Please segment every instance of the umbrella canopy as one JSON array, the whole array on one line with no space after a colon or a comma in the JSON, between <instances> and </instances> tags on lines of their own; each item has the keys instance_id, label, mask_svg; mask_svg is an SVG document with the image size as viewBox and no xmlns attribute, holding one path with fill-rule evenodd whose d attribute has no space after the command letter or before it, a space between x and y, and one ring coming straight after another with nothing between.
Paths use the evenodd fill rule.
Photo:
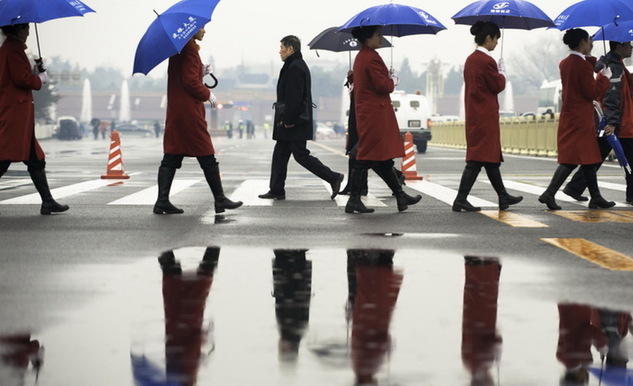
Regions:
<instances>
[{"instance_id":1,"label":"umbrella canopy","mask_svg":"<svg viewBox=\"0 0 633 386\"><path fill-rule=\"evenodd\" d=\"M315 37L307 44L311 49L315 50L319 49L336 52L353 51L360 50L361 44L352 36L350 32L344 31L336 32L340 27L331 27L324 30ZM383 37L381 41L381 47L392 47L391 43Z\"/></svg>"},{"instance_id":2,"label":"umbrella canopy","mask_svg":"<svg viewBox=\"0 0 633 386\"><path fill-rule=\"evenodd\" d=\"M629 21L624 21L616 23L613 23L606 25L597 31L593 36L593 41L604 40L622 42L628 42L633 41L633 20Z\"/></svg>"},{"instance_id":3,"label":"umbrella canopy","mask_svg":"<svg viewBox=\"0 0 633 386\"><path fill-rule=\"evenodd\" d=\"M447 28L439 22L439 21L428 13L418 8L410 6L390 3L390 4L379 5L368 8L354 16L340 27L338 31L351 31L354 27L371 26L377 25L382 26L383 35L400 37L409 35L422 34L434 34Z\"/></svg>"},{"instance_id":4,"label":"umbrella canopy","mask_svg":"<svg viewBox=\"0 0 633 386\"><path fill-rule=\"evenodd\" d=\"M604 369L592 367L588 367L588 371L601 381L603 385L608 386L633 386L633 371L630 369L612 366L608 366Z\"/></svg>"},{"instance_id":5,"label":"umbrella canopy","mask_svg":"<svg viewBox=\"0 0 633 386\"><path fill-rule=\"evenodd\" d=\"M565 30L573 28L594 26L601 27L613 23L618 22L618 19L625 20L633 20L633 5L630 1L622 0L584 0L570 6L563 11L555 18L554 23L559 30Z\"/></svg>"},{"instance_id":6,"label":"umbrella canopy","mask_svg":"<svg viewBox=\"0 0 633 386\"><path fill-rule=\"evenodd\" d=\"M617 159L619 164L623 170L625 176L631 174L631 168L627 161L623 148L619 140L616 135L613 134L605 136L608 143L611 147ZM597 130L599 138L604 135L604 129L607 125L607 120L603 113L602 109L600 105L597 101L594 101L594 109L597 115L598 121Z\"/></svg>"},{"instance_id":7,"label":"umbrella canopy","mask_svg":"<svg viewBox=\"0 0 633 386\"><path fill-rule=\"evenodd\" d=\"M474 25L478 21L489 21L494 23L502 28L531 30L537 28L554 27L554 22L539 8L530 2L522 0L509 0L505 1L493 0L481 0L470 4L451 17L458 24Z\"/></svg>"},{"instance_id":8,"label":"umbrella canopy","mask_svg":"<svg viewBox=\"0 0 633 386\"><path fill-rule=\"evenodd\" d=\"M137 46L133 69L133 73L142 73L146 75L156 66L168 58L180 52L187 42L207 23L211 20L211 15L220 0L181 0L159 15L151 24Z\"/></svg>"}]
</instances>

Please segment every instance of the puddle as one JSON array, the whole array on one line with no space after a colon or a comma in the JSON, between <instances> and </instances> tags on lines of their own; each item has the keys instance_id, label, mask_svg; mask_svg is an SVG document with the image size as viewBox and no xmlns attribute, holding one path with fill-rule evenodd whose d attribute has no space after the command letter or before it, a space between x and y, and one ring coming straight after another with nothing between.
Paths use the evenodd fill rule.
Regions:
<instances>
[{"instance_id":1,"label":"puddle","mask_svg":"<svg viewBox=\"0 0 633 386\"><path fill-rule=\"evenodd\" d=\"M631 384L626 371L631 336L626 333L631 322L629 310L610 310L571 301L560 303L542 296L541 287L552 285L545 269L525 262L494 257L463 256L433 251L433 259L424 259L427 252L415 250L337 249L274 249L227 247L195 247L178 249L159 256L145 258L130 266L111 268L105 277L98 272L86 273L86 267L63 276L72 283L82 283L95 293L88 304L63 314L56 323L36 331L0 332L0 385L262 385L436 385L557 385L567 376L566 385ZM600 382L600 354L593 342L607 355Z\"/></svg>"}]
</instances>

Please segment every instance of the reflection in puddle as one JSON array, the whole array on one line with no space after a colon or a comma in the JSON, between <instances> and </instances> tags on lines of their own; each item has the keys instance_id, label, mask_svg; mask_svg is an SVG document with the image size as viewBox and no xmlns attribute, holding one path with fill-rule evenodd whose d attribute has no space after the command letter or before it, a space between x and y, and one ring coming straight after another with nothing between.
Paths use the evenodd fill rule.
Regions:
<instances>
[{"instance_id":1,"label":"reflection in puddle","mask_svg":"<svg viewBox=\"0 0 633 386\"><path fill-rule=\"evenodd\" d=\"M605 385L632 384L628 368L631 313L590 305L545 299L538 289L551 284L540 266L514 260L503 261L494 257L462 256L434 251L371 249L269 249L226 247L189 247L166 252L117 271L104 272L102 266L89 273L85 267L65 279L75 281L81 276L88 291L100 290L87 305L63 316L63 322L25 333L14 333L16 325L0 329L0 386L25 385L51 385L261 385L340 386L365 385Z\"/></svg>"}]
</instances>

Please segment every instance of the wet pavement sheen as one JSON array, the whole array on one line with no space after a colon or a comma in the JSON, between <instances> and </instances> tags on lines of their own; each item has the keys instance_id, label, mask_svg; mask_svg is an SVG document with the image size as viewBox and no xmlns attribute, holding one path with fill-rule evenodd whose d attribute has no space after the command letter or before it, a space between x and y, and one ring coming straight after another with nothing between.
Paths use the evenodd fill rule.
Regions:
<instances>
[{"instance_id":1,"label":"wet pavement sheen","mask_svg":"<svg viewBox=\"0 0 633 386\"><path fill-rule=\"evenodd\" d=\"M94 296L89 303L57 317L56 322L37 331L20 330L19 326L0 332L0 385L278 385L562 385L632 385L626 370L630 340L631 311L612 309L544 296L542 289L549 279L544 269L518 260L504 260L503 256L466 256L434 251L432 260L424 258L428 251L373 249L274 249L227 247L192 247L177 249L124 266L109 269L106 277L97 269L82 268L64 275L66 281L87 283ZM607 355L601 369L601 354Z\"/></svg>"}]
</instances>

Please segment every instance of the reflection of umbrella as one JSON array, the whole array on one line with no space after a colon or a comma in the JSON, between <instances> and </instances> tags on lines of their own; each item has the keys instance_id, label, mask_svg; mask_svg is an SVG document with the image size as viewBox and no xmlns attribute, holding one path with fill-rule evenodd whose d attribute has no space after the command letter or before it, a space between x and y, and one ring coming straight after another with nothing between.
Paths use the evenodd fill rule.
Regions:
<instances>
[{"instance_id":1,"label":"reflection of umbrella","mask_svg":"<svg viewBox=\"0 0 633 386\"><path fill-rule=\"evenodd\" d=\"M613 150L619 163L623 170L625 175L631 174L631 168L627 161L624 151L620 142L616 135L612 134L605 137L607 141ZM597 128L598 136L601 137L604 135L604 128L607 124L607 120L603 113L601 108L598 102L594 101L594 109L598 115L599 123Z\"/></svg>"},{"instance_id":2,"label":"reflection of umbrella","mask_svg":"<svg viewBox=\"0 0 633 386\"><path fill-rule=\"evenodd\" d=\"M477 21L487 21L495 23L502 28L531 30L536 28L553 27L554 23L542 10L530 2L522 0L511 0L507 1L489 0L482 0L470 4L461 10L452 17L456 24L474 25ZM501 42L501 56L503 56L503 39Z\"/></svg>"},{"instance_id":3,"label":"reflection of umbrella","mask_svg":"<svg viewBox=\"0 0 633 386\"><path fill-rule=\"evenodd\" d=\"M588 371L601 380L602 384L609 386L629 386L633 385L633 370L628 370L625 368L619 367L615 367L607 366L605 369L590 367L589 366Z\"/></svg>"},{"instance_id":4,"label":"reflection of umbrella","mask_svg":"<svg viewBox=\"0 0 633 386\"><path fill-rule=\"evenodd\" d=\"M429 14L421 9L410 6L390 3L371 7L364 10L353 17L340 27L338 31L350 31L355 27L370 26L377 25L382 26L382 34L389 36L395 36L399 37L418 34L435 34L440 31L446 29L439 21Z\"/></svg>"},{"instance_id":5,"label":"reflection of umbrella","mask_svg":"<svg viewBox=\"0 0 633 386\"><path fill-rule=\"evenodd\" d=\"M623 21L609 24L604 26L595 33L592 37L594 41L601 40L605 40L621 42L628 42L633 41L633 20L628 21Z\"/></svg>"},{"instance_id":6,"label":"reflection of umbrella","mask_svg":"<svg viewBox=\"0 0 633 386\"><path fill-rule=\"evenodd\" d=\"M50 20L61 18L76 16L82 16L87 13L95 11L79 0L48 0L44 1L30 0L2 0L0 3L0 26L27 23L39 23ZM38 53L41 59L39 41L39 37L37 33L37 25L35 26L36 35L37 39Z\"/></svg>"},{"instance_id":7,"label":"reflection of umbrella","mask_svg":"<svg viewBox=\"0 0 633 386\"><path fill-rule=\"evenodd\" d=\"M211 20L211 15L219 0L181 0L156 18L148 28L138 45L135 56L133 73L142 73L146 75L157 65L166 59L180 52L186 43L207 23Z\"/></svg>"},{"instance_id":8,"label":"reflection of umbrella","mask_svg":"<svg viewBox=\"0 0 633 386\"><path fill-rule=\"evenodd\" d=\"M349 56L350 66L351 68L351 51L356 51L361 49L361 44L348 32L342 31L337 33L338 27L331 27L324 30L320 33L307 44L311 49L316 50L320 49L329 51L338 52L349 51ZM391 43L383 37L381 41L381 47L392 47Z\"/></svg>"},{"instance_id":9,"label":"reflection of umbrella","mask_svg":"<svg viewBox=\"0 0 633 386\"><path fill-rule=\"evenodd\" d=\"M131 363L135 384L142 386L179 386L178 382L167 381L165 371L160 366L152 362L143 355L137 355L131 354Z\"/></svg>"}]
</instances>

